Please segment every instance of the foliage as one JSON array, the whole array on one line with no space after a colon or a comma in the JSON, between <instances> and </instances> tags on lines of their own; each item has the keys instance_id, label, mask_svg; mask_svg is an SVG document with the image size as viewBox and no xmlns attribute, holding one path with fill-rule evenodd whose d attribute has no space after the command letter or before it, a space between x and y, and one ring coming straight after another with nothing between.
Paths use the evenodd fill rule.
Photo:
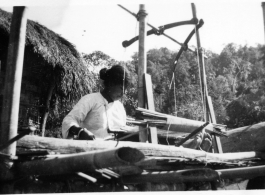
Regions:
<instances>
[{"instance_id":1,"label":"foliage","mask_svg":"<svg viewBox=\"0 0 265 195\"><path fill-rule=\"evenodd\" d=\"M125 94L123 98L122 97L122 102L124 105L126 112L128 116L133 116L135 113L135 109L136 109L138 104L137 95L137 85L138 77L136 71L135 65L130 62L121 62L121 64L125 66L129 72L131 80L130 84L125 92Z\"/></svg>"},{"instance_id":2,"label":"foliage","mask_svg":"<svg viewBox=\"0 0 265 195\"><path fill-rule=\"evenodd\" d=\"M263 101L264 97L264 52L264 48L259 45L257 47L239 46L231 43L225 47L219 56L217 54L212 60L213 68L216 74L216 77L210 85L214 99L214 104L220 107L217 111L219 121L227 124L229 128L234 128L254 124L263 121L264 111Z\"/></svg>"},{"instance_id":3,"label":"foliage","mask_svg":"<svg viewBox=\"0 0 265 195\"><path fill-rule=\"evenodd\" d=\"M92 91L93 92L99 91L100 90L99 75L99 71L103 68L108 68L112 66L113 65L118 63L117 61L113 59L109 56L100 51L95 51L90 54L84 54L83 52L82 56L85 65L92 74L91 76L94 83L94 85Z\"/></svg>"}]
</instances>

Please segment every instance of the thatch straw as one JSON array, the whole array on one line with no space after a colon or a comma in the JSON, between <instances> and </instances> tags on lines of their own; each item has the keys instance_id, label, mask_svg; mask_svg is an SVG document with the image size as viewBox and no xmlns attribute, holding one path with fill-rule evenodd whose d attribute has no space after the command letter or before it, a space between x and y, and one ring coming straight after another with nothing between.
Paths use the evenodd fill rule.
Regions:
<instances>
[{"instance_id":1,"label":"thatch straw","mask_svg":"<svg viewBox=\"0 0 265 195\"><path fill-rule=\"evenodd\" d=\"M32 76L37 78L41 88L43 82L47 81L48 82L55 78L56 86L56 94L60 96L66 96L70 99L75 99L91 91L92 82L89 78L89 71L85 66L79 53L75 48L75 46L59 35L40 24L31 20L28 20L27 25L24 70L28 68ZM7 51L11 20L12 14L0 9L0 51ZM3 64L5 64L5 57L0 55Z\"/></svg>"}]
</instances>

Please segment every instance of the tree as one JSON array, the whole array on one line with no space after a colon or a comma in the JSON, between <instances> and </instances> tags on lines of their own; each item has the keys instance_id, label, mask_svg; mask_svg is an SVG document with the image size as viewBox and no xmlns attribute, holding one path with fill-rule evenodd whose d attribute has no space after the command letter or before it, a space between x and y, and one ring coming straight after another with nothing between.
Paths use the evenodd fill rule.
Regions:
<instances>
[{"instance_id":1,"label":"tree","mask_svg":"<svg viewBox=\"0 0 265 195\"><path fill-rule=\"evenodd\" d=\"M192 119L196 119L200 120L202 116L202 107L200 91L198 72L198 67L197 60L196 56L192 53L188 52L183 53L176 67L176 70L173 77L173 73L172 70L173 66L173 62L175 58L176 52L171 51L166 48L161 48L159 49L152 49L147 52L147 73L151 75L153 86L154 98L156 111L180 116ZM132 62L135 66L137 71L137 53L131 58L133 58ZM175 82L171 82L172 76L174 81Z\"/></svg>"},{"instance_id":2,"label":"tree","mask_svg":"<svg viewBox=\"0 0 265 195\"><path fill-rule=\"evenodd\" d=\"M227 125L231 128L239 127L257 123L263 121L262 117L264 114L263 106L262 105L264 93L263 87L264 75L264 69L262 56L264 55L261 46L254 47L242 46L238 46L234 44L228 44L221 53L219 57L218 55L214 60L216 67L217 78L223 76L222 80L226 80L226 85L221 84L231 89L225 92L220 89L217 90L216 87L213 91L218 94L218 96L224 98L219 103L225 107L227 113L226 120ZM213 82L216 86L218 83Z\"/></svg>"}]
</instances>

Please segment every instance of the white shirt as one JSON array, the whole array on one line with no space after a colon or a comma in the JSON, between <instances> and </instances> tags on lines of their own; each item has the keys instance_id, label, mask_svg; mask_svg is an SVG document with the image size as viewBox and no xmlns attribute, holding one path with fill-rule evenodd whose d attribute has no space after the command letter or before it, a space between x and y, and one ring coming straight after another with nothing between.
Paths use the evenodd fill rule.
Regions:
<instances>
[{"instance_id":1,"label":"white shirt","mask_svg":"<svg viewBox=\"0 0 265 195\"><path fill-rule=\"evenodd\" d=\"M108 103L106 99L99 93L94 93L83 96L70 112L64 119L62 125L62 130L63 138L73 138L68 136L69 128L74 125L74 126L79 127L86 128L94 134L96 138L105 138L110 136L107 130L119 129L126 125L126 113L124 107L120 101L116 101Z\"/></svg>"}]
</instances>

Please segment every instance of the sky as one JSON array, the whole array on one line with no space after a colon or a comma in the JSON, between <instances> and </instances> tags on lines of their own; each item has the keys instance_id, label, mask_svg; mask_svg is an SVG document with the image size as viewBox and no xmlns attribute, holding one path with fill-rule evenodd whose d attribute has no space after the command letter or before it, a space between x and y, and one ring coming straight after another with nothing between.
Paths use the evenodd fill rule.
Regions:
<instances>
[{"instance_id":1,"label":"sky","mask_svg":"<svg viewBox=\"0 0 265 195\"><path fill-rule=\"evenodd\" d=\"M113 58L120 61L130 60L132 55L137 52L139 46L137 41L125 49L122 45L122 41L131 39L139 34L139 24L135 17L119 7L118 3L134 13L138 13L139 9L139 4L144 4L147 13L146 22L156 27L162 26L166 24L192 19L192 14L191 3L195 4L197 12L197 19L204 19L204 24L200 30L201 47L219 54L227 43L233 43L240 45L256 46L258 44L264 44L264 25L261 1L255 0L195 0L191 1L187 0L156 0L150 1L124 0L120 1L106 0L40 0L36 1L32 0L0 0L0 8L12 13L12 6L24 5L27 6L27 16L28 18L41 24L60 35L76 46L77 51L88 54L94 51L101 51ZM150 49L165 47L173 51L180 49L180 46L176 43L163 36L150 35L146 39L146 52ZM186 25L166 30L165 33L178 41L182 43L194 27L193 25ZM196 36L193 36L189 44L191 46L196 46ZM145 29L150 30L148 26Z\"/></svg>"}]
</instances>

